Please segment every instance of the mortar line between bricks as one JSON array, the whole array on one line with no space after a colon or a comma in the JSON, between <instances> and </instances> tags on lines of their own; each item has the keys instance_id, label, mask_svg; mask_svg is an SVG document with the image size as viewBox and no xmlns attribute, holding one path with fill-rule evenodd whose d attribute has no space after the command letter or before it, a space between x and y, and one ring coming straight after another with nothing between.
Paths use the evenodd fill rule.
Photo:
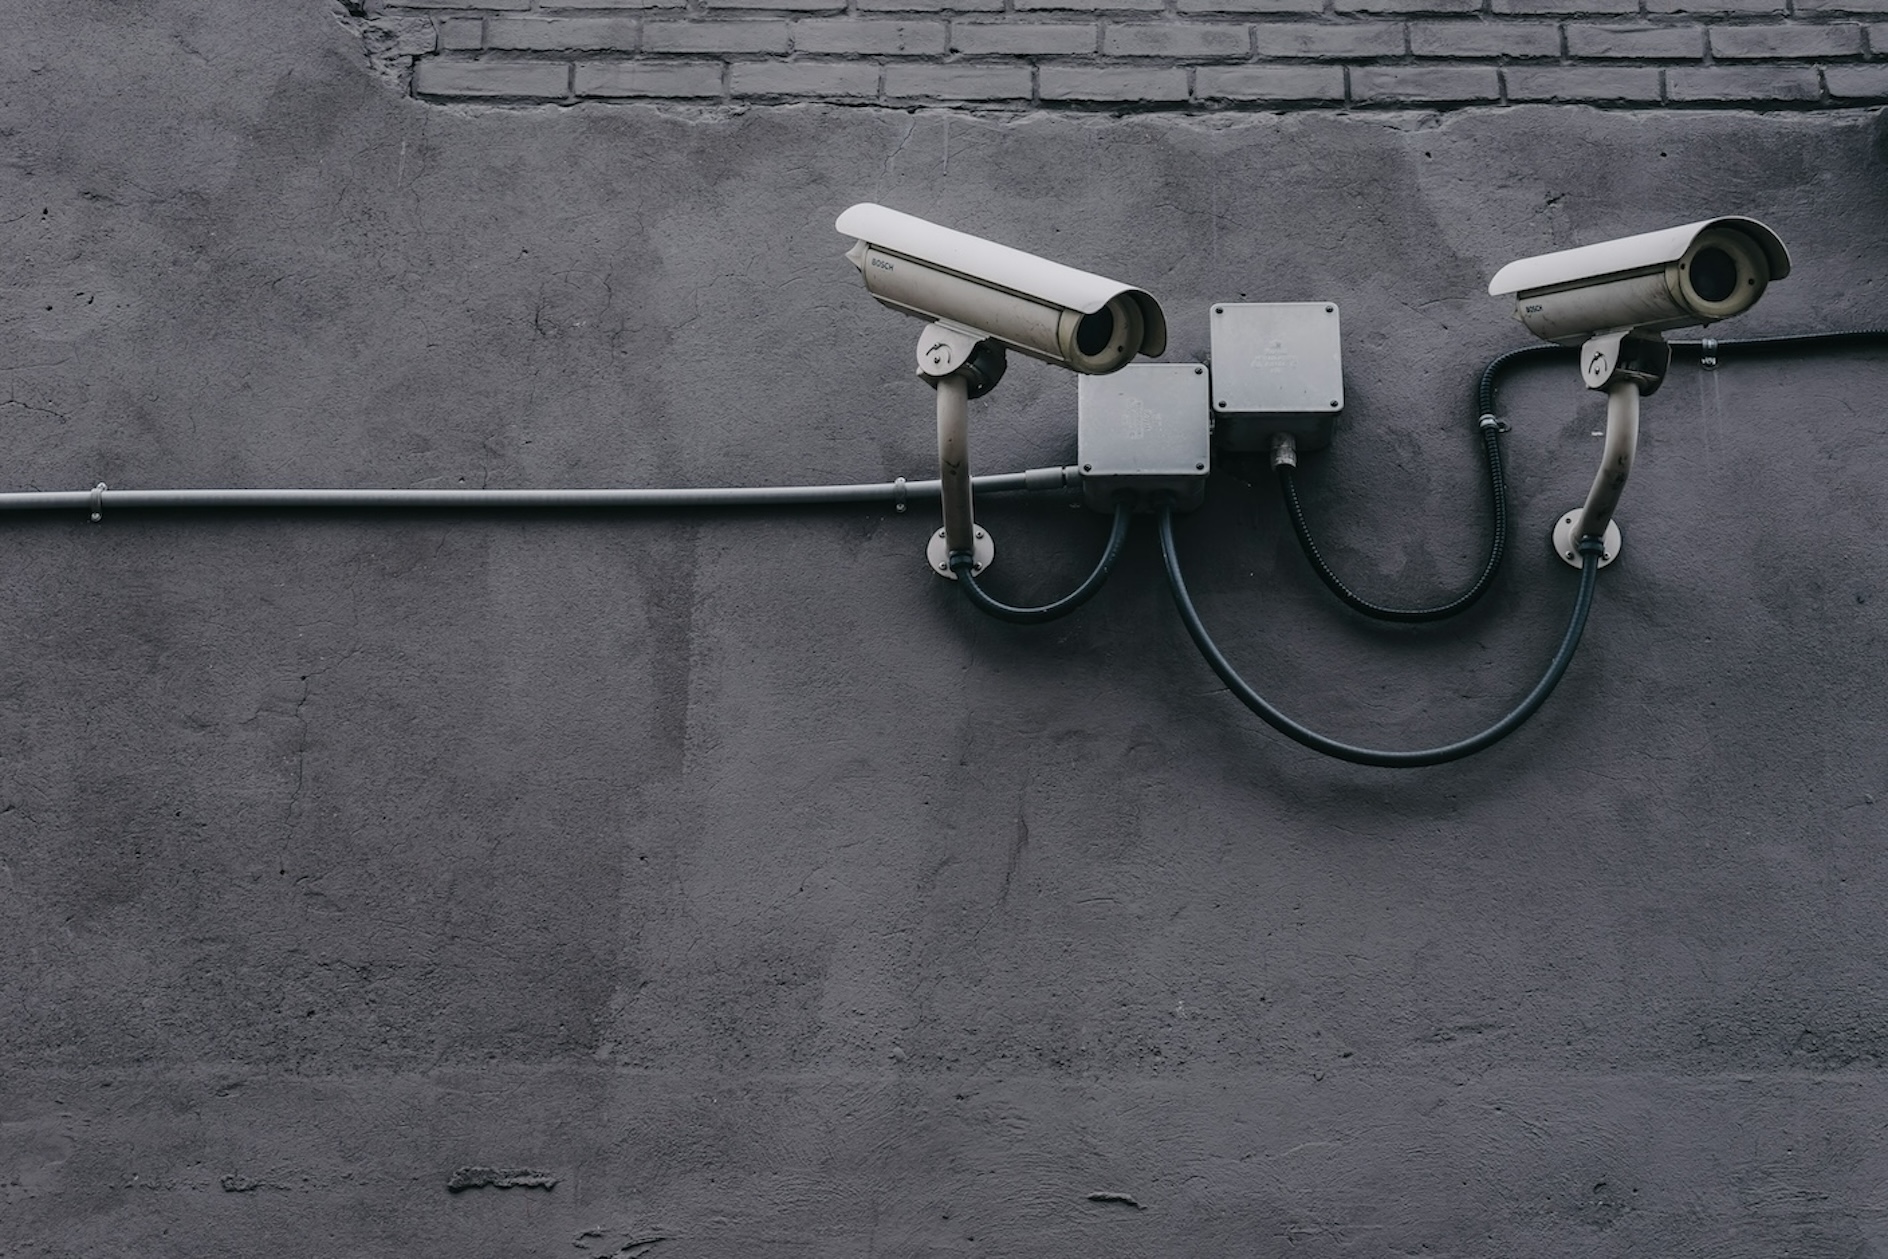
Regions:
<instances>
[{"instance_id":1,"label":"mortar line between bricks","mask_svg":"<svg viewBox=\"0 0 1888 1259\"><path fill-rule=\"evenodd\" d=\"M1329 114L1345 108L1376 114L1411 113L1429 114L1513 109L1528 104L1556 102L1503 102L1496 98L1466 102L1399 99L1338 105L1332 102L1222 98L1194 101L1096 100L1060 99L1033 102L1024 99L960 101L953 98L901 98L887 102L859 99L839 100L771 93L764 97L706 103L701 98L637 97L637 104L663 103L712 109L772 101L819 104L836 109L888 109L906 112L917 109L953 112L964 110L1005 117L1021 117L1037 111L1118 116L1177 114L1197 116L1225 113ZM1843 110L1874 112L1879 105L1839 105L1816 99L1801 98L1793 100L1724 100L1670 103L1669 109L1683 113L1719 113L1802 114ZM1605 97L1558 102L1593 109L1642 112L1661 107L1652 101ZM612 101L585 101L581 103L611 108ZM559 102L524 101L528 104L555 105Z\"/></svg>"}]
</instances>

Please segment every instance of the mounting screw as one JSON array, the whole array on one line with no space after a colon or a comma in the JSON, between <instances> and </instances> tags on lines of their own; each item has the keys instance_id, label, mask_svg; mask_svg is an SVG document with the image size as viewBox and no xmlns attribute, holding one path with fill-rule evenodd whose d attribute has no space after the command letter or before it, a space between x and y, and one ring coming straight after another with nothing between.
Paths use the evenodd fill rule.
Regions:
<instances>
[{"instance_id":1,"label":"mounting screw","mask_svg":"<svg viewBox=\"0 0 1888 1259\"><path fill-rule=\"evenodd\" d=\"M1207 467L1205 462L1196 463L1196 471L1205 472Z\"/></svg>"},{"instance_id":2,"label":"mounting screw","mask_svg":"<svg viewBox=\"0 0 1888 1259\"><path fill-rule=\"evenodd\" d=\"M1084 473L1088 473L1092 472L1092 464L1082 464L1082 470Z\"/></svg>"},{"instance_id":3,"label":"mounting screw","mask_svg":"<svg viewBox=\"0 0 1888 1259\"><path fill-rule=\"evenodd\" d=\"M1194 366L1194 375L1200 375L1204 373L1204 366Z\"/></svg>"},{"instance_id":4,"label":"mounting screw","mask_svg":"<svg viewBox=\"0 0 1888 1259\"><path fill-rule=\"evenodd\" d=\"M1328 304L1325 307L1325 313L1335 313L1336 307Z\"/></svg>"},{"instance_id":5,"label":"mounting screw","mask_svg":"<svg viewBox=\"0 0 1888 1259\"><path fill-rule=\"evenodd\" d=\"M1223 315L1224 311L1224 306L1217 306L1213 308L1213 313L1216 315Z\"/></svg>"},{"instance_id":6,"label":"mounting screw","mask_svg":"<svg viewBox=\"0 0 1888 1259\"><path fill-rule=\"evenodd\" d=\"M1333 408L1336 408L1340 406L1340 402L1337 400L1332 400L1329 405Z\"/></svg>"}]
</instances>

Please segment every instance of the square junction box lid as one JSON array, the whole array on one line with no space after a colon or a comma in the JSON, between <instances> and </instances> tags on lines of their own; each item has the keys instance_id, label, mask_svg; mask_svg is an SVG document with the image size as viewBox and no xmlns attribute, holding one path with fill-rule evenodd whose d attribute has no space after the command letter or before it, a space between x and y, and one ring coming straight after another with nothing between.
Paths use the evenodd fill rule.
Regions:
<instances>
[{"instance_id":1,"label":"square junction box lid","mask_svg":"<svg viewBox=\"0 0 1888 1259\"><path fill-rule=\"evenodd\" d=\"M1295 302L1287 303L1222 303L1212 306L1210 324L1213 415L1220 416L1289 414L1332 415L1341 409L1343 400L1338 308L1333 302Z\"/></svg>"},{"instance_id":2,"label":"square junction box lid","mask_svg":"<svg viewBox=\"0 0 1888 1259\"><path fill-rule=\"evenodd\" d=\"M1161 495L1170 495L1182 511L1199 505L1211 459L1210 414L1208 410L1208 374L1202 364L1135 364L1104 376L1078 376L1078 454L1087 502L1098 511L1111 511L1115 502L1127 500L1143 511L1151 509Z\"/></svg>"}]
</instances>

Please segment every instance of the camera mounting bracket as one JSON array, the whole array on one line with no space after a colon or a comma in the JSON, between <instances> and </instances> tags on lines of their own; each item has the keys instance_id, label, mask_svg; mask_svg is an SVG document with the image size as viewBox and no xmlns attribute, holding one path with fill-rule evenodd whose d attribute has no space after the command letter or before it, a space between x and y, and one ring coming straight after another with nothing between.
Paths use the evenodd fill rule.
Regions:
<instances>
[{"instance_id":1,"label":"camera mounting bracket","mask_svg":"<svg viewBox=\"0 0 1888 1259\"><path fill-rule=\"evenodd\" d=\"M968 401L993 389L1006 370L1004 347L968 329L945 321L936 321L923 328L916 346L917 374L936 390L940 493L944 526L927 543L927 560L932 570L948 580L957 579L949 564L952 553L972 555L972 575L980 575L994 559L994 544L987 531L974 524L968 436Z\"/></svg>"},{"instance_id":2,"label":"camera mounting bracket","mask_svg":"<svg viewBox=\"0 0 1888 1259\"><path fill-rule=\"evenodd\" d=\"M1589 389L1604 390L1621 381L1630 381L1638 385L1641 396L1649 396L1656 392L1668 372L1672 355L1671 348L1658 333L1624 329L1598 334L1587 340L1580 351L1582 376Z\"/></svg>"},{"instance_id":3,"label":"camera mounting bracket","mask_svg":"<svg viewBox=\"0 0 1888 1259\"><path fill-rule=\"evenodd\" d=\"M1656 332L1617 330L1592 337L1581 348L1581 373L1588 388L1608 393L1607 420L1601 463L1583 506L1560 517L1553 531L1555 553L1573 568L1583 566L1578 549L1579 539L1590 536L1602 538L1601 568L1607 566L1621 553L1622 535L1612 517L1635 460L1641 397L1656 391L1669 369L1671 349Z\"/></svg>"}]
</instances>

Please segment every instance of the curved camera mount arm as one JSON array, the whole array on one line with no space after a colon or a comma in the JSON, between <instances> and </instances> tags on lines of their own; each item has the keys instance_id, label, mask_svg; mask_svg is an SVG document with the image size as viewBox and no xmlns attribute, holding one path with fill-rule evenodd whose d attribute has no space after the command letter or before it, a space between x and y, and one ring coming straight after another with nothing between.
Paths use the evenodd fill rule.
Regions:
<instances>
[{"instance_id":1,"label":"curved camera mount arm","mask_svg":"<svg viewBox=\"0 0 1888 1259\"><path fill-rule=\"evenodd\" d=\"M1608 393L1607 422L1601 463L1583 506L1561 517L1554 531L1555 552L1574 568L1584 566L1578 543L1588 537L1602 539L1601 567L1611 563L1621 551L1621 533L1612 519L1636 457L1641 397L1656 392L1670 366L1671 347L1656 333L1621 330L1589 338L1581 350L1581 371L1587 387Z\"/></svg>"},{"instance_id":2,"label":"curved camera mount arm","mask_svg":"<svg viewBox=\"0 0 1888 1259\"><path fill-rule=\"evenodd\" d=\"M1008 363L1002 346L972 331L940 320L925 326L917 344L917 374L936 390L940 489L943 523L928 545L927 557L933 570L947 579L958 580L950 564L952 554L972 556L972 576L980 574L994 559L994 545L988 534L974 523L968 435L968 401L989 392L1000 381Z\"/></svg>"}]
</instances>

